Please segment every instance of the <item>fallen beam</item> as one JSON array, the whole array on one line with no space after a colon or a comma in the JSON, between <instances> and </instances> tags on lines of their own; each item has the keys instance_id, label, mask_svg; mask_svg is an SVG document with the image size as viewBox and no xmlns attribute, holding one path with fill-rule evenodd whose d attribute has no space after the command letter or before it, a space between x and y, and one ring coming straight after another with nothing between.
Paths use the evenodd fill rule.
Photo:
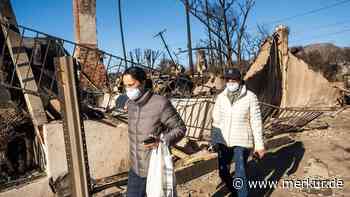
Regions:
<instances>
[{"instance_id":1,"label":"fallen beam","mask_svg":"<svg viewBox=\"0 0 350 197\"><path fill-rule=\"evenodd\" d=\"M181 159L184 159L189 157L191 155L189 155L182 151L176 148L172 148L171 151L172 154L177 157Z\"/></svg>"}]
</instances>

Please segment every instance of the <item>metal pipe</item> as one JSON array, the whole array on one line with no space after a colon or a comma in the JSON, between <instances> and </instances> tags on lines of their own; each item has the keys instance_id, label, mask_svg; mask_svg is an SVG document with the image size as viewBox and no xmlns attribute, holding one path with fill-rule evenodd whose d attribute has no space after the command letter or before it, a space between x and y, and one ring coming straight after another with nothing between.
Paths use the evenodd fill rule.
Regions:
<instances>
[{"instance_id":1,"label":"metal pipe","mask_svg":"<svg viewBox=\"0 0 350 197\"><path fill-rule=\"evenodd\" d=\"M192 52L191 34L190 17L189 10L190 8L188 0L185 0L186 17L187 31L187 38L188 42L187 43L189 59L189 65L191 74L193 74L194 73Z\"/></svg>"},{"instance_id":2,"label":"metal pipe","mask_svg":"<svg viewBox=\"0 0 350 197\"><path fill-rule=\"evenodd\" d=\"M118 4L119 16L119 21L120 29L122 44L124 58L125 62L125 66L127 67L127 62L126 49L124 40L124 36L123 25L122 20L121 5L121 0L118 0Z\"/></svg>"}]
</instances>

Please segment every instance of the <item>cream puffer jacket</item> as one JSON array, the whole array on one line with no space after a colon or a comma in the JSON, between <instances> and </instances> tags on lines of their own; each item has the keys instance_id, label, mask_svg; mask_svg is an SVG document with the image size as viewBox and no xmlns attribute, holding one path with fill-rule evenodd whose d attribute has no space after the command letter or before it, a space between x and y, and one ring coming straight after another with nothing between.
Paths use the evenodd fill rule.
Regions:
<instances>
[{"instance_id":1,"label":"cream puffer jacket","mask_svg":"<svg viewBox=\"0 0 350 197\"><path fill-rule=\"evenodd\" d=\"M259 104L257 97L254 93L247 89L245 85L243 85L238 99L232 105L231 103L226 95L228 90L226 89L217 96L213 110L212 116L213 120L212 141L213 144L220 143L224 144L229 147L236 146L251 148L258 150L264 149L264 146L262 134L263 131L261 115Z\"/></svg>"}]
</instances>

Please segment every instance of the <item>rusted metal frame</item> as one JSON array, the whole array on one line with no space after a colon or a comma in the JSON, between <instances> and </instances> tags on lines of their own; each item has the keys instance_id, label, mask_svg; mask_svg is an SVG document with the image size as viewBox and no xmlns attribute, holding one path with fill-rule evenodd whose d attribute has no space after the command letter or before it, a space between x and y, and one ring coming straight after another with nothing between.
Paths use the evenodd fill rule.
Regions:
<instances>
[{"instance_id":1,"label":"rusted metal frame","mask_svg":"<svg viewBox=\"0 0 350 197\"><path fill-rule=\"evenodd\" d=\"M205 120L206 119L201 120L201 122L200 121L200 116L202 111L204 111L204 116L205 118L205 114L206 106L205 108L206 104L204 100L204 102L199 102L199 107L198 111L197 118L195 121L195 125L200 128L199 131L199 139L202 131L203 123ZM194 136L197 136L197 128L194 133ZM204 105L204 108L201 106ZM201 125L201 126L198 125L201 123Z\"/></svg>"},{"instance_id":2,"label":"rusted metal frame","mask_svg":"<svg viewBox=\"0 0 350 197\"><path fill-rule=\"evenodd\" d=\"M193 113L196 106L197 103L198 105L198 100L200 99L196 98L196 102L195 100L194 104L191 109L189 124L191 124L193 119ZM197 120L198 122L199 113L197 113ZM195 134L197 129L195 129L194 134ZM191 99L187 99L188 101Z\"/></svg>"},{"instance_id":3,"label":"rusted metal frame","mask_svg":"<svg viewBox=\"0 0 350 197\"><path fill-rule=\"evenodd\" d=\"M304 112L300 117L300 118L294 121L294 123L295 125L303 127L304 126L309 122L316 118L322 114L322 112Z\"/></svg>"},{"instance_id":4,"label":"rusted metal frame","mask_svg":"<svg viewBox=\"0 0 350 197\"><path fill-rule=\"evenodd\" d=\"M75 54L77 49L77 45L75 44L73 44L73 50L71 55L73 56L71 57L75 57ZM62 44L62 48L64 48L63 42ZM64 40L61 41L66 42Z\"/></svg>"},{"instance_id":5,"label":"rusted metal frame","mask_svg":"<svg viewBox=\"0 0 350 197\"><path fill-rule=\"evenodd\" d=\"M176 107L174 108L178 109L179 109L178 112L180 115L182 117L183 117L184 113L186 118L186 108L185 107L181 108L180 107L178 108L178 107L182 101L182 100L179 99L176 104ZM179 112L181 111L179 110L182 110L180 114ZM184 121L186 119L184 118L183 118Z\"/></svg>"},{"instance_id":6,"label":"rusted metal frame","mask_svg":"<svg viewBox=\"0 0 350 197\"><path fill-rule=\"evenodd\" d=\"M111 54L97 49L94 49L84 45L76 43L60 38L53 36L50 35L33 29L26 27L18 25L23 29L24 29L38 33L42 34L48 37L52 37L51 38L63 41L74 46L73 51L73 55L74 55L76 51L76 47L78 47L86 49L89 51L95 51L98 53L103 53L101 54L107 55L113 57L117 59L123 60L124 59L117 56ZM143 67L148 69L155 70L157 69L153 69L146 67L148 66L137 64L139 63L135 63L135 64ZM91 52L88 52L87 56L88 54ZM129 60L126 61L130 62Z\"/></svg>"},{"instance_id":7,"label":"rusted metal frame","mask_svg":"<svg viewBox=\"0 0 350 197\"><path fill-rule=\"evenodd\" d=\"M8 39L4 41L8 47L12 62L14 65L13 73L12 74L10 83L10 87L15 87L14 83L15 73L17 73L17 75L21 89L24 91L24 82L29 80L27 79L23 79L28 71L22 66L26 66L29 70L30 66L29 59L25 50L23 46L23 42L25 30L23 28L21 32L17 27L17 24L12 24L6 25L6 23L1 22L2 32L6 32L8 35ZM47 119L43 108L41 99L33 95L29 95L24 92L24 96L27 106L29 112L33 120L34 128L38 134L38 126L47 122ZM33 73L31 73L33 78L30 78L31 82L31 87L33 91L37 92L38 88L36 82L35 82ZM20 67L17 65L20 59ZM41 135L37 135L37 137L41 137ZM43 142L41 138L40 141Z\"/></svg>"},{"instance_id":8,"label":"rusted metal frame","mask_svg":"<svg viewBox=\"0 0 350 197\"><path fill-rule=\"evenodd\" d=\"M195 104L190 103L192 104L191 105L187 104L190 102L190 99L186 99L186 101L181 100L183 99L178 99L176 104L176 108L178 112L184 121L186 126L187 127L191 127L191 122L194 109L196 102L191 101ZM179 106L181 102L185 102L185 105L182 107L177 107ZM187 109L190 107L191 107L191 111L189 115L187 112ZM188 133L189 135L189 132Z\"/></svg>"},{"instance_id":9,"label":"rusted metal frame","mask_svg":"<svg viewBox=\"0 0 350 197\"><path fill-rule=\"evenodd\" d=\"M287 113L288 117L290 114L291 118L286 121L287 122L281 121L282 124L276 123L278 124L277 125L272 123L266 126L265 128L270 130L273 131L281 130L285 131L296 130L300 129L313 120L320 116L323 112L313 112L309 111L305 112L301 111L293 111L295 112L291 112ZM285 124L282 123L287 123Z\"/></svg>"},{"instance_id":10,"label":"rusted metal frame","mask_svg":"<svg viewBox=\"0 0 350 197\"><path fill-rule=\"evenodd\" d=\"M58 75L54 74L52 78L51 79L50 88L49 88L52 92L53 88L53 85L56 80L56 84L58 87L58 83L57 76ZM52 67L54 68L54 73L56 73L57 73L57 68L56 67Z\"/></svg>"},{"instance_id":11,"label":"rusted metal frame","mask_svg":"<svg viewBox=\"0 0 350 197\"><path fill-rule=\"evenodd\" d=\"M5 37L3 45L1 52L2 58L2 64L5 56L5 50L7 45L6 41L8 38L8 36L9 34L7 29L6 34L5 36L4 34L4 39ZM4 84L5 82L5 76L2 80L4 81L0 81L1 84ZM1 69L0 71L1 73Z\"/></svg>"},{"instance_id":12,"label":"rusted metal frame","mask_svg":"<svg viewBox=\"0 0 350 197\"><path fill-rule=\"evenodd\" d=\"M32 63L35 49L36 45L36 42L38 37L38 33L36 33L36 35L34 39L34 44L31 55L29 61L29 66L27 70L27 75L26 73L25 78L28 78L28 76L30 72L30 68L32 67ZM27 83L24 84L24 90L26 87ZM40 87L40 84L38 84L38 87Z\"/></svg>"},{"instance_id":13,"label":"rusted metal frame","mask_svg":"<svg viewBox=\"0 0 350 197\"><path fill-rule=\"evenodd\" d=\"M201 132L199 136L200 139L204 138L203 137L203 132L205 128L206 124L207 117L209 108L209 104L206 100L205 102L204 115L201 128Z\"/></svg>"},{"instance_id":14,"label":"rusted metal frame","mask_svg":"<svg viewBox=\"0 0 350 197\"><path fill-rule=\"evenodd\" d=\"M312 117L315 117L316 113L314 112L307 112L305 113L298 119L294 121L294 124L297 126L303 127L304 126L309 122L310 118L312 119Z\"/></svg>"},{"instance_id":15,"label":"rusted metal frame","mask_svg":"<svg viewBox=\"0 0 350 197\"><path fill-rule=\"evenodd\" d=\"M334 109L334 107L319 108L315 107L317 108L307 107L290 107L280 108L282 107L272 105L267 103L261 102L259 102L261 105L270 106L270 107L280 109L292 111L313 111L311 112L316 111L333 111Z\"/></svg>"},{"instance_id":16,"label":"rusted metal frame","mask_svg":"<svg viewBox=\"0 0 350 197\"><path fill-rule=\"evenodd\" d=\"M286 118L290 117L290 115L294 112L291 110L281 109L280 112L277 117L279 118L283 118L288 119Z\"/></svg>"},{"instance_id":17,"label":"rusted metal frame","mask_svg":"<svg viewBox=\"0 0 350 197\"><path fill-rule=\"evenodd\" d=\"M301 114L299 113L303 113L302 112L296 111L292 110L294 111L290 111L288 110L284 117L281 117L281 119L285 119L285 123L291 125L294 119L299 117L297 116Z\"/></svg>"},{"instance_id":18,"label":"rusted metal frame","mask_svg":"<svg viewBox=\"0 0 350 197\"><path fill-rule=\"evenodd\" d=\"M193 113L194 109L194 106L192 106L191 109L188 119L186 120L186 124L187 122L191 123ZM184 112L187 114L187 110L185 108ZM190 99L187 99L187 101L188 103Z\"/></svg>"},{"instance_id":19,"label":"rusted metal frame","mask_svg":"<svg viewBox=\"0 0 350 197\"><path fill-rule=\"evenodd\" d=\"M116 59L123 60L121 61L127 61L128 63L132 63L143 68L155 71L160 71L159 69L155 69L145 65L139 63L133 62L127 59L128 60L126 60L123 58L112 54L98 49L96 49L86 46L83 44L76 43L71 41L54 36L48 34L31 28L20 25L18 25L18 27L32 32L36 32L40 34L51 38L56 40L60 40L72 45L76 47L76 46L79 47L94 51L97 51L98 53L102 53L102 54L111 56ZM71 55L74 56L74 53ZM5 22L4 24L6 24Z\"/></svg>"},{"instance_id":20,"label":"rusted metal frame","mask_svg":"<svg viewBox=\"0 0 350 197\"><path fill-rule=\"evenodd\" d=\"M180 116L182 117L185 113L185 118L187 115L186 110L189 102L189 99L187 99L183 102L185 102L185 104L182 110L183 110ZM179 99L179 100L183 101L180 99Z\"/></svg>"},{"instance_id":21,"label":"rusted metal frame","mask_svg":"<svg viewBox=\"0 0 350 197\"><path fill-rule=\"evenodd\" d=\"M314 112L314 113L302 120L304 121L301 123L300 124L304 126L308 123L316 119L324 113L322 112Z\"/></svg>"},{"instance_id":22,"label":"rusted metal frame","mask_svg":"<svg viewBox=\"0 0 350 197\"><path fill-rule=\"evenodd\" d=\"M273 117L274 113L278 112L278 109L273 108L266 106L262 106L266 109L263 111L264 117L263 115L262 119L264 122L268 121Z\"/></svg>"},{"instance_id":23,"label":"rusted metal frame","mask_svg":"<svg viewBox=\"0 0 350 197\"><path fill-rule=\"evenodd\" d=\"M51 39L48 39L48 41L46 49L44 56L44 58L41 66L41 70L38 83L38 87L40 87L40 85L42 78L43 71L46 63L48 53L51 41Z\"/></svg>"},{"instance_id":24,"label":"rusted metal frame","mask_svg":"<svg viewBox=\"0 0 350 197\"><path fill-rule=\"evenodd\" d=\"M113 92L113 90L111 84L109 80L108 71L108 69L110 65L111 59L113 57L109 56L109 59L107 64L106 73L105 72L106 76L106 83L109 93L109 97L107 105L107 110L108 108L108 107L110 104Z\"/></svg>"},{"instance_id":25,"label":"rusted metal frame","mask_svg":"<svg viewBox=\"0 0 350 197\"><path fill-rule=\"evenodd\" d=\"M301 121L299 120L305 120L308 116L313 114L315 112L300 112L296 117L291 120L290 119L291 124L298 126L303 126L301 125L300 125L297 123Z\"/></svg>"},{"instance_id":26,"label":"rusted metal frame","mask_svg":"<svg viewBox=\"0 0 350 197\"><path fill-rule=\"evenodd\" d=\"M111 66L107 68L107 71L111 70L113 68L118 67L118 71L120 71L120 67L122 63L120 60L119 65L116 64L116 65Z\"/></svg>"},{"instance_id":27,"label":"rusted metal frame","mask_svg":"<svg viewBox=\"0 0 350 197\"><path fill-rule=\"evenodd\" d=\"M196 117L193 122L193 116L191 114L191 118L189 124L192 124L192 122L194 126L195 125L197 127L198 127L198 120L200 116L200 112L201 110L200 106L198 106L198 110L195 110L196 106L197 108L198 103L196 102L195 101L195 105L192 106L192 108L194 112L197 111L197 114L195 114ZM198 128L196 128L193 133L192 135L195 136L196 132L197 134L197 129ZM201 105L201 103L198 104Z\"/></svg>"},{"instance_id":28,"label":"rusted metal frame","mask_svg":"<svg viewBox=\"0 0 350 197\"><path fill-rule=\"evenodd\" d=\"M288 116L287 124L292 125L293 125L294 121L300 117L298 116L302 116L303 113L307 113L308 112L296 111L292 111L289 117Z\"/></svg>"},{"instance_id":29,"label":"rusted metal frame","mask_svg":"<svg viewBox=\"0 0 350 197\"><path fill-rule=\"evenodd\" d=\"M53 80L55 80L55 77L54 77L56 73L57 72L53 71L51 72L47 70L43 70L39 72L41 73L41 74L51 78ZM35 68L32 70L36 70L39 68Z\"/></svg>"},{"instance_id":30,"label":"rusted metal frame","mask_svg":"<svg viewBox=\"0 0 350 197\"><path fill-rule=\"evenodd\" d=\"M266 127L270 130L272 131L283 130L281 129L285 130L287 126L287 129L290 129L290 125L286 124L282 124L284 123L289 120L287 119L289 118L285 118L285 120L281 120L280 118L276 118L276 121L278 122L271 122L269 126L270 127ZM282 113L288 114L288 115L292 113L288 111L283 111Z\"/></svg>"},{"instance_id":31,"label":"rusted metal frame","mask_svg":"<svg viewBox=\"0 0 350 197\"><path fill-rule=\"evenodd\" d=\"M22 52L17 52L17 55L14 62L14 67L11 78L10 84L13 84L14 83L14 79L17 67L17 62L19 57L21 53ZM24 37L20 35L24 35L25 29L23 29L22 32L23 33L18 35L21 37L20 41L19 46L22 46L23 38ZM9 35L11 30L12 31L10 28L9 28L6 30ZM6 40L5 41L6 43Z\"/></svg>"},{"instance_id":32,"label":"rusted metal frame","mask_svg":"<svg viewBox=\"0 0 350 197\"><path fill-rule=\"evenodd\" d=\"M7 87L25 91L26 93L30 93L30 94L39 96L45 94L42 94L36 91L28 90L26 89L27 83L28 82L24 82L24 87L22 88L15 88L14 85L14 77L16 70L17 66L17 62L21 52L19 52L16 57L15 60L14 68L12 74L10 83L7 85L3 84ZM31 54L29 61L29 65L27 71L25 75L25 79L28 78L29 72L31 68L33 58L34 54L34 50L38 42L37 40L38 38L39 32L34 32L36 36L35 35L34 42L34 47ZM6 41L8 38L11 30L8 23L2 23L0 24L7 27L6 31L5 40L2 50L4 54L4 52L6 47L7 46ZM22 28L22 34L18 34L21 38L20 42L20 46L24 48L23 43L25 29ZM40 72L40 75L45 74L45 72L44 70ZM41 84L38 84L38 88L39 86Z\"/></svg>"}]
</instances>

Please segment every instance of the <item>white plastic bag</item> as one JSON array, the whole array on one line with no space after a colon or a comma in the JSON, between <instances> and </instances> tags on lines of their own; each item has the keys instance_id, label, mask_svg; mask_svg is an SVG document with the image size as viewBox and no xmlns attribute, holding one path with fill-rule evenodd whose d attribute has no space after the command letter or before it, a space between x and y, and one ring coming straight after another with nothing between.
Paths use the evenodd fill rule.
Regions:
<instances>
[{"instance_id":1,"label":"white plastic bag","mask_svg":"<svg viewBox=\"0 0 350 197\"><path fill-rule=\"evenodd\" d=\"M168 148L165 144L161 142L157 148L152 150L151 154L150 161L147 178L146 189L146 193L148 197L176 197L175 186L175 180L173 164L172 159L170 152Z\"/></svg>"},{"instance_id":2,"label":"white plastic bag","mask_svg":"<svg viewBox=\"0 0 350 197\"><path fill-rule=\"evenodd\" d=\"M175 178L173 163L172 157L169 150L168 146L167 146L163 143L161 143L162 150L163 156L164 165L163 166L162 180L163 186L164 196L167 197L176 197Z\"/></svg>"}]
</instances>

